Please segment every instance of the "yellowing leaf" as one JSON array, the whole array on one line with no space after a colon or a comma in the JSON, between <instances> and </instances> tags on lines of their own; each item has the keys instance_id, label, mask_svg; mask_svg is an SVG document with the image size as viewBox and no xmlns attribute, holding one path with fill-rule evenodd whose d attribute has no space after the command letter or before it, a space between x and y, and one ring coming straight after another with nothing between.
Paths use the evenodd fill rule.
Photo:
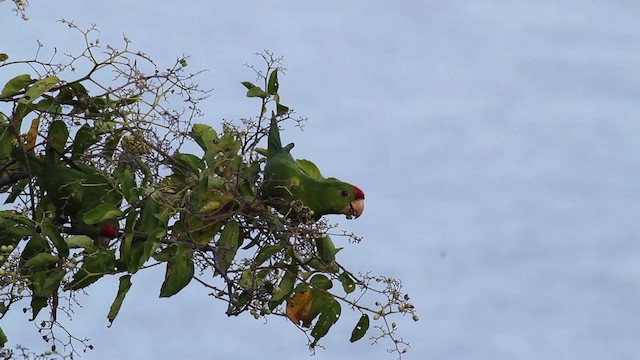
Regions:
<instances>
[{"instance_id":1,"label":"yellowing leaf","mask_svg":"<svg viewBox=\"0 0 640 360\"><path fill-rule=\"evenodd\" d=\"M299 325L301 321L304 322L308 320L310 315L311 307L313 299L312 292L308 290L306 291L302 291L297 293L287 301L286 311L286 315L290 320Z\"/></svg>"},{"instance_id":2,"label":"yellowing leaf","mask_svg":"<svg viewBox=\"0 0 640 360\"><path fill-rule=\"evenodd\" d=\"M216 210L217 210L227 203L229 199L226 197L219 197L216 199L212 199L204 203L204 205L200 208L200 212L203 213L210 213Z\"/></svg>"},{"instance_id":3,"label":"yellowing leaf","mask_svg":"<svg viewBox=\"0 0 640 360\"><path fill-rule=\"evenodd\" d=\"M27 151L32 151L35 146L40 119L37 117L32 120L32 122L29 131L27 132L26 139L26 147Z\"/></svg>"}]
</instances>

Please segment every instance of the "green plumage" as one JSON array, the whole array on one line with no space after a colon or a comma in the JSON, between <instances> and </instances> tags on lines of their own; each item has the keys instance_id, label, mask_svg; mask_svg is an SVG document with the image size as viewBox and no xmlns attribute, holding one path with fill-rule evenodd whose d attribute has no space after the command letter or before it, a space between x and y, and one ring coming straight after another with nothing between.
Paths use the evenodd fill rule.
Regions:
<instances>
[{"instance_id":1,"label":"green plumage","mask_svg":"<svg viewBox=\"0 0 640 360\"><path fill-rule=\"evenodd\" d=\"M99 242L102 235L107 235L112 238L117 236L117 227L114 219L108 219L95 223L87 224L84 219L84 215L105 204L119 204L122 199L121 191L112 184L107 177L94 168L83 163L67 160L68 166L59 162L57 158L39 158L29 154L27 161L30 169L37 178L41 189L44 192L38 207L38 214L49 212L55 216L55 221L60 224L71 222L71 229L68 229L69 233L87 235ZM16 156L17 159L24 159L24 156Z\"/></svg>"},{"instance_id":2,"label":"green plumage","mask_svg":"<svg viewBox=\"0 0 640 360\"><path fill-rule=\"evenodd\" d=\"M362 212L364 205L364 193L357 187L334 178L324 178L318 169L310 160L294 160L290 153L294 145L293 143L283 147L281 141L278 127L274 117L271 122L268 141L267 160L264 171L264 182L262 193L265 199L281 213L287 215L300 215L298 210L305 207L312 211L308 214L315 219L327 214L345 214L349 218L353 216L358 217Z\"/></svg>"}]
</instances>

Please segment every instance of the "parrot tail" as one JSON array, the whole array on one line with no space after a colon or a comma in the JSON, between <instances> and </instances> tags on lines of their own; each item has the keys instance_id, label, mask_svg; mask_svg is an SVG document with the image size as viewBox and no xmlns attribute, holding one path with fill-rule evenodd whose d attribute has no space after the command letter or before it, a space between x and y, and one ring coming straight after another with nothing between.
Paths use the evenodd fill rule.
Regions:
<instances>
[{"instance_id":1,"label":"parrot tail","mask_svg":"<svg viewBox=\"0 0 640 360\"><path fill-rule=\"evenodd\" d=\"M272 115L268 139L267 159L271 158L282 150L282 145L278 126L275 114Z\"/></svg>"},{"instance_id":2,"label":"parrot tail","mask_svg":"<svg viewBox=\"0 0 640 360\"><path fill-rule=\"evenodd\" d=\"M267 160L270 159L277 154L283 151L289 152L293 148L295 144L291 143L283 147L282 144L279 130L275 114L273 114L271 120L268 139Z\"/></svg>"}]
</instances>

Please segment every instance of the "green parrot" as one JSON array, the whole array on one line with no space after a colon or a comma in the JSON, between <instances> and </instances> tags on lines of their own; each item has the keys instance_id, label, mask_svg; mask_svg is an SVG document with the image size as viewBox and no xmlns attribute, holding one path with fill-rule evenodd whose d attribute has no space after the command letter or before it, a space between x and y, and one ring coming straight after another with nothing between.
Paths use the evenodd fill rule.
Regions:
<instances>
[{"instance_id":1,"label":"green parrot","mask_svg":"<svg viewBox=\"0 0 640 360\"><path fill-rule=\"evenodd\" d=\"M44 154L37 157L33 149L25 153L21 147L12 147L12 156L30 175L35 177L40 187L40 199L36 211L37 216L51 215L56 225L71 224L71 228L65 227L64 233L92 237L96 243L106 247L111 239L119 236L117 219L114 219L114 212L97 220L91 219L91 225L84 220L84 215L93 210L110 206L118 207L122 200L122 191L101 171L80 161L81 155L94 143L100 139L91 127L84 125L77 131L69 157L64 156L68 151L69 131L64 121L56 120L50 123L46 139ZM33 148L37 135L39 121L34 120L27 136L31 138L29 148Z\"/></svg>"},{"instance_id":2,"label":"green parrot","mask_svg":"<svg viewBox=\"0 0 640 360\"><path fill-rule=\"evenodd\" d=\"M71 228L66 230L68 234L86 235L92 237L96 243L106 248L111 240L119 236L118 225L116 221L107 221L96 224L88 224L83 221L83 214L103 203L120 203L122 195L109 182L106 176L93 168L81 163L73 163L75 168L58 163L54 163L29 155L28 160L32 173L38 177L38 181L45 192L41 206L43 210L48 210L56 214L57 220L63 223L70 219Z\"/></svg>"},{"instance_id":3,"label":"green parrot","mask_svg":"<svg viewBox=\"0 0 640 360\"><path fill-rule=\"evenodd\" d=\"M267 160L264 170L264 183L262 189L262 195L276 210L285 215L292 212L297 215L291 206L292 201L299 201L306 207L310 209L309 215L316 220L326 214L344 214L348 219L360 217L364 209L364 193L358 187L334 178L323 178L318 169L310 160L294 160L289 151L294 147L293 142L283 148L277 123L275 116L272 117L268 139Z\"/></svg>"}]
</instances>

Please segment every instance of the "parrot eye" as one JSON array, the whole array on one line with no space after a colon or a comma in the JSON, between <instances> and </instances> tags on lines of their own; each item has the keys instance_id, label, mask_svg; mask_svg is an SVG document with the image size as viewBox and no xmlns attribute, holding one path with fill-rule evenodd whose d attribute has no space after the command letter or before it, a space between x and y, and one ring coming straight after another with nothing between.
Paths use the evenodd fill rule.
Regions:
<instances>
[{"instance_id":1,"label":"parrot eye","mask_svg":"<svg viewBox=\"0 0 640 360\"><path fill-rule=\"evenodd\" d=\"M346 197L348 196L348 192L345 190L340 190L340 192L341 196Z\"/></svg>"}]
</instances>

